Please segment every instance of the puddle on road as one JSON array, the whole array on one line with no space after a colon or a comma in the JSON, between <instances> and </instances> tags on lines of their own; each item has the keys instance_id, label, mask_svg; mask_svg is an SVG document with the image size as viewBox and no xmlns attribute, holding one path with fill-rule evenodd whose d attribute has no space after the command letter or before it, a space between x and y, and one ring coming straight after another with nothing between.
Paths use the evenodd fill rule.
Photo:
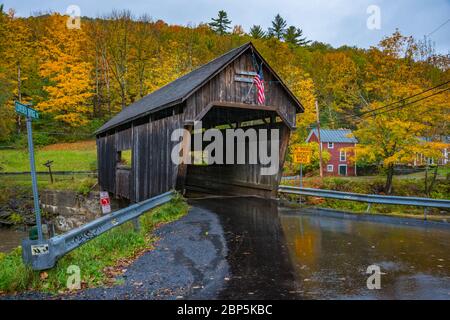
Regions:
<instances>
[{"instance_id":1,"label":"puddle on road","mask_svg":"<svg viewBox=\"0 0 450 320\"><path fill-rule=\"evenodd\" d=\"M227 198L221 199L194 201L193 204L210 210L218 214L224 230L229 251L228 260L232 275L220 297L228 299L419 299L450 299L450 228L416 227L392 223L364 221L305 214L292 214L292 210L285 210L274 201L256 198ZM381 290L367 290L367 267L374 264L381 268Z\"/></svg>"}]
</instances>

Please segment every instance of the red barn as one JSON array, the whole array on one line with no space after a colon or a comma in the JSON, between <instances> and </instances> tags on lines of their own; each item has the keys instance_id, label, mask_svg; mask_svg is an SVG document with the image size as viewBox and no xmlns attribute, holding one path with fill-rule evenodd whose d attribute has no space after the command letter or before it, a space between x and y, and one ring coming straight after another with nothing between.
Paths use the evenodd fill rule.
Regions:
<instances>
[{"instance_id":1,"label":"red barn","mask_svg":"<svg viewBox=\"0 0 450 320\"><path fill-rule=\"evenodd\" d=\"M327 150L330 154L330 160L324 166L324 175L333 176L356 176L356 168L354 162L351 160L354 155L354 147L356 146L357 140L352 135L352 131L347 129L339 129L335 130L327 129L321 129L320 132L322 144L322 150ZM317 129L312 129L306 141L307 142L319 142Z\"/></svg>"}]
</instances>

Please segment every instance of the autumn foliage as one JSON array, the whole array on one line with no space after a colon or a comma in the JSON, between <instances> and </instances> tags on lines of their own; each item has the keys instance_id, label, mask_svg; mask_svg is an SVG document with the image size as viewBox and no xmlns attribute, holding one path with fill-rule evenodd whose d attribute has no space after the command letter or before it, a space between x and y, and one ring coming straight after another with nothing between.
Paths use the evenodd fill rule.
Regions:
<instances>
[{"instance_id":1,"label":"autumn foliage","mask_svg":"<svg viewBox=\"0 0 450 320\"><path fill-rule=\"evenodd\" d=\"M291 145L303 143L316 118L314 105L317 99L320 109L322 126L330 128L351 128L360 142L357 152L358 162L382 165L389 170L396 163L409 161L419 152L435 157L442 146L438 138L449 133L449 90L410 105L394 109L377 109L421 92L449 80L449 56L436 54L428 41L404 36L398 31L383 39L378 45L368 49L348 47L333 48L329 45L317 42L294 43L254 30L249 35L239 26L231 28L232 32L215 32L208 23L188 27L168 24L160 20L156 21L147 16L134 17L127 11L114 11L106 17L93 19L82 18L81 29L68 29L66 25L68 17L52 14L19 18L12 12L0 12L0 142L13 141L23 129L23 124L13 111L14 100L32 103L44 116L36 130L64 133L57 138L83 133L90 134L100 125L136 100L218 56L250 40L304 105L306 112L297 118L297 129L292 136ZM444 86L427 92L432 94L449 86ZM431 138L425 141L421 137Z\"/></svg>"}]
</instances>

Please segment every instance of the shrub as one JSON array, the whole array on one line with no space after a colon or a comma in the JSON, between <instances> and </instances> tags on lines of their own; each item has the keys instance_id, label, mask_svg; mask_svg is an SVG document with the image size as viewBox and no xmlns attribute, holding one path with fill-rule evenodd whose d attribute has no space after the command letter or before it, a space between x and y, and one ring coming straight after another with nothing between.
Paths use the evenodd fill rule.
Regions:
<instances>
[{"instance_id":1,"label":"shrub","mask_svg":"<svg viewBox=\"0 0 450 320\"><path fill-rule=\"evenodd\" d=\"M23 218L19 213L14 212L9 216L8 220L12 223L17 225L23 223L24 219Z\"/></svg>"}]
</instances>

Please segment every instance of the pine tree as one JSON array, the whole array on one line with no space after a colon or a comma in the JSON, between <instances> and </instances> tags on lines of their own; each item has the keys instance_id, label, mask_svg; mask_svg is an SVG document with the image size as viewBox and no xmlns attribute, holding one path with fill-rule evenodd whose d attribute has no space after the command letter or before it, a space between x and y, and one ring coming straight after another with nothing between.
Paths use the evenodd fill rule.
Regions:
<instances>
[{"instance_id":1,"label":"pine tree","mask_svg":"<svg viewBox=\"0 0 450 320\"><path fill-rule=\"evenodd\" d=\"M264 31L263 30L260 25L253 25L250 30L250 36L255 39L260 39L265 37L266 35Z\"/></svg>"},{"instance_id":2,"label":"pine tree","mask_svg":"<svg viewBox=\"0 0 450 320\"><path fill-rule=\"evenodd\" d=\"M222 35L226 34L228 29L230 29L231 20L228 19L228 15L227 14L224 10L220 10L218 13L218 18L211 18L212 22L209 23L209 25L213 30L215 32L220 35Z\"/></svg>"},{"instance_id":3,"label":"pine tree","mask_svg":"<svg viewBox=\"0 0 450 320\"><path fill-rule=\"evenodd\" d=\"M289 26L291 27L287 28L285 33L284 34L284 39L287 43L298 46L303 46L308 44L312 41L306 40L306 36L302 38L303 34L303 31L299 28L294 27L296 26Z\"/></svg>"},{"instance_id":4,"label":"pine tree","mask_svg":"<svg viewBox=\"0 0 450 320\"><path fill-rule=\"evenodd\" d=\"M283 39L284 34L286 30L287 22L279 15L281 14L277 14L272 22L272 27L268 29L269 34L271 37L275 37L279 40Z\"/></svg>"}]
</instances>

